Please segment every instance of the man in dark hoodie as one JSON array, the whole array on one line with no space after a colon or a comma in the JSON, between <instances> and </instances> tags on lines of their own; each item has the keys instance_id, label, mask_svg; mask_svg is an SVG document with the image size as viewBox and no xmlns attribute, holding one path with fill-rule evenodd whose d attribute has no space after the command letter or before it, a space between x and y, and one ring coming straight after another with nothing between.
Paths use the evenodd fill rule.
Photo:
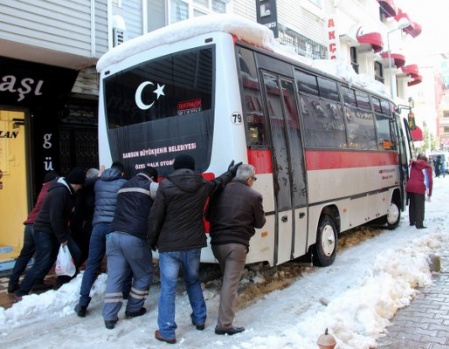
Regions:
<instances>
[{"instance_id":1,"label":"man in dark hoodie","mask_svg":"<svg viewBox=\"0 0 449 349\"><path fill-rule=\"evenodd\" d=\"M93 228L90 240L88 258L81 285L79 302L74 309L78 316L85 317L87 309L91 299L90 294L91 289L95 281L106 251L106 236L109 232L110 225L113 220L116 208L117 196L117 191L128 181L123 177L125 170L124 165L119 162L114 162L110 168L104 171L94 185L94 197Z\"/></svg>"},{"instance_id":2,"label":"man in dark hoodie","mask_svg":"<svg viewBox=\"0 0 449 349\"><path fill-rule=\"evenodd\" d=\"M48 194L43 203L40 211L34 223L34 237L36 248L35 261L23 280L15 293L16 301L21 300L24 295L28 295L31 289L35 283L43 279L55 261L60 244L68 247L76 265L78 265L80 255L80 251L70 234L68 224L70 216L74 207L76 192L81 189L85 181L85 174L83 169L79 168L74 168L66 177L62 177L52 184L48 190Z\"/></svg>"},{"instance_id":3,"label":"man in dark hoodie","mask_svg":"<svg viewBox=\"0 0 449 349\"><path fill-rule=\"evenodd\" d=\"M208 197L233 179L241 163L235 165L233 160L230 165L227 172L210 181L203 178L200 174L194 173L195 165L194 157L183 154L175 158L173 165L175 171L160 183L156 198L148 219L148 242L150 246L158 248L161 285L158 313L158 329L155 333L155 339L172 344L176 342L175 331L177 327L175 320L175 302L176 288L179 270L182 266L187 291L192 309L191 320L197 330L205 329L206 307L202 291L199 270L201 249L207 245L203 219L203 211Z\"/></svg>"}]
</instances>

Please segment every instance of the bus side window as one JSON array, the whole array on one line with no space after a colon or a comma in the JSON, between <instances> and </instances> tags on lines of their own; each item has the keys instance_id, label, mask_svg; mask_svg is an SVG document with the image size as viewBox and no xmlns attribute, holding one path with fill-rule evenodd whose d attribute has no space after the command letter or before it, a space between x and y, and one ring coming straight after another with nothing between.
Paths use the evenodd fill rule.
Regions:
<instances>
[{"instance_id":1,"label":"bus side window","mask_svg":"<svg viewBox=\"0 0 449 349\"><path fill-rule=\"evenodd\" d=\"M307 147L328 148L346 148L346 141L345 128L341 110L336 103L335 103L310 96L301 96L301 100L306 100L307 109L311 112L304 115L305 139Z\"/></svg>"},{"instance_id":2,"label":"bus side window","mask_svg":"<svg viewBox=\"0 0 449 349\"><path fill-rule=\"evenodd\" d=\"M391 123L391 119L387 118L386 116L382 114L376 113L376 125L379 142L378 140L378 150L396 150L395 142L393 141L394 137L394 133L391 128L392 127Z\"/></svg>"},{"instance_id":3,"label":"bus side window","mask_svg":"<svg viewBox=\"0 0 449 349\"><path fill-rule=\"evenodd\" d=\"M247 134L247 141L249 146L267 146L266 126L261 99L261 91L254 60L253 52L239 47L238 55L238 59L240 70L240 75L243 87L243 95L244 101L243 110L245 117L245 123Z\"/></svg>"}]
</instances>

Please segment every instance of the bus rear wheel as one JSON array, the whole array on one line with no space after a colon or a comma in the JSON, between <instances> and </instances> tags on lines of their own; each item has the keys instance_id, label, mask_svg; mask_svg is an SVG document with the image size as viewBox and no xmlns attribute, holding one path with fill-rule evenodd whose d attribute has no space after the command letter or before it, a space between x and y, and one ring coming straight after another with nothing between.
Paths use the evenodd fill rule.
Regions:
<instances>
[{"instance_id":1,"label":"bus rear wheel","mask_svg":"<svg viewBox=\"0 0 449 349\"><path fill-rule=\"evenodd\" d=\"M338 243L337 230L334 220L328 215L325 215L320 219L317 231L317 239L315 244L313 248L313 265L318 266L325 267L331 265L334 261L336 256Z\"/></svg>"},{"instance_id":2,"label":"bus rear wheel","mask_svg":"<svg viewBox=\"0 0 449 349\"><path fill-rule=\"evenodd\" d=\"M399 223L400 223L401 211L400 207L393 200L390 205L386 218L387 224L388 229L392 230L398 227Z\"/></svg>"}]
</instances>

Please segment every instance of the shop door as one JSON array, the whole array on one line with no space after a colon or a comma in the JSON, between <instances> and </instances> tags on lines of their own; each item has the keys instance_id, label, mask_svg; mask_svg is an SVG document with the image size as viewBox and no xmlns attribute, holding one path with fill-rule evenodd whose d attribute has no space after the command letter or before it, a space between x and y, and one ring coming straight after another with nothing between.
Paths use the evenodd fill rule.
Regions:
<instances>
[{"instance_id":1,"label":"shop door","mask_svg":"<svg viewBox=\"0 0 449 349\"><path fill-rule=\"evenodd\" d=\"M26 218L28 213L27 194L27 182L26 173L25 128L24 120L25 116L23 112L0 110L0 189L0 261L4 261L8 259L16 257L19 253L23 242L23 223Z\"/></svg>"}]
</instances>

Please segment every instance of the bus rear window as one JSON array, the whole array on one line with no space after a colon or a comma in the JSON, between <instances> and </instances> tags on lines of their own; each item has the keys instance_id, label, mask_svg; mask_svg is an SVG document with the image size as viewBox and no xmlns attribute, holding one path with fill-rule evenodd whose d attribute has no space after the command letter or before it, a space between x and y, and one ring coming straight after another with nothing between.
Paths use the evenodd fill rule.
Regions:
<instances>
[{"instance_id":1,"label":"bus rear window","mask_svg":"<svg viewBox=\"0 0 449 349\"><path fill-rule=\"evenodd\" d=\"M198 50L192 50L166 56L140 64L105 79L105 99L108 123L109 128L121 127L145 122L210 110L212 106L212 82L213 52L211 47Z\"/></svg>"}]
</instances>

